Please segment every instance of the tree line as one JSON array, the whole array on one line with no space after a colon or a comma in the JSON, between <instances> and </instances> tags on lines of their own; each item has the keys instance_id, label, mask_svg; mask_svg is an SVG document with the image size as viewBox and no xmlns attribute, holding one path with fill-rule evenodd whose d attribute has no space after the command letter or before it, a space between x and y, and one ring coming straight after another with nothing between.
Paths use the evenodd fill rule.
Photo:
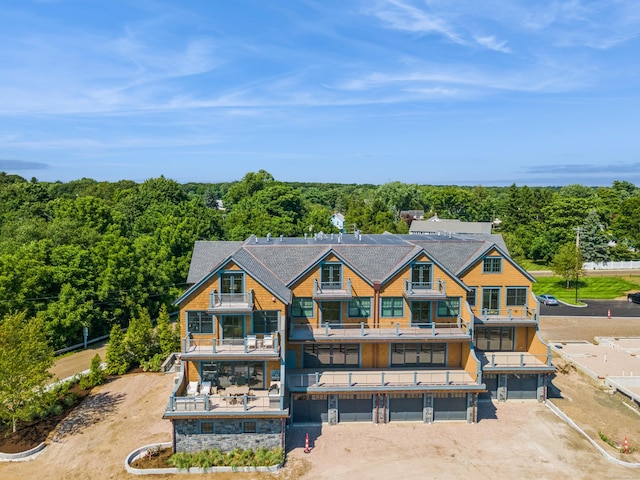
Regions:
<instances>
[{"instance_id":1,"label":"tree line","mask_svg":"<svg viewBox=\"0 0 640 480\"><path fill-rule=\"evenodd\" d=\"M251 235L296 236L318 232L337 232L329 220L335 211L344 214L348 230L357 229L365 233L408 233L411 220L400 213L407 210L424 210L426 218L437 213L439 217L466 221L497 222L496 231L502 233L513 258L550 264L563 247L576 243L577 235L583 260L601 261L635 259L640 242L640 191L627 181L616 181L609 187L566 186L562 187L530 187L436 186L391 182L384 185L281 182L262 169L233 182L181 184L161 176L138 184L132 181L100 182L85 178L69 182L43 182L0 172L0 317L22 311L27 318L38 318L53 348L58 349L82 341L83 328L88 328L91 338L106 334L115 326L124 327L144 309L155 319L162 305L168 306L184 291L191 251L196 240L243 240Z\"/></svg>"}]
</instances>

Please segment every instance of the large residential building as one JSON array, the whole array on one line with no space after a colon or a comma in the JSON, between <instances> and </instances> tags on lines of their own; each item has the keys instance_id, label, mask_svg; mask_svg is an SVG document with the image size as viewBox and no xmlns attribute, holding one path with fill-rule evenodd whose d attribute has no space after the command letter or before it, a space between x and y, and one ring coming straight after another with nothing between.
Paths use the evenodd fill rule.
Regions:
<instances>
[{"instance_id":1,"label":"large residential building","mask_svg":"<svg viewBox=\"0 0 640 480\"><path fill-rule=\"evenodd\" d=\"M449 420L477 422L477 401L483 397L502 401L512 398L545 399L547 376L554 371L549 348L538 335L538 303L532 291L533 278L512 260L500 235L347 235L318 234L307 238L250 238L244 242L196 241L187 282L192 285L178 300L182 338L181 374L164 415L173 422L175 451L191 451L215 447L225 450L262 446L269 448L283 446L287 424L313 423L417 421L427 423Z\"/></svg>"}]
</instances>

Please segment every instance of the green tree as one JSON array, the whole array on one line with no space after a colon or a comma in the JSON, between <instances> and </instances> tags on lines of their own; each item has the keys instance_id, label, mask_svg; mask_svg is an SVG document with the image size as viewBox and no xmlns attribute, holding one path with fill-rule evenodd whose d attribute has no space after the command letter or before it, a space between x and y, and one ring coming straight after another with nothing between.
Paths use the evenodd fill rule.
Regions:
<instances>
[{"instance_id":1,"label":"green tree","mask_svg":"<svg viewBox=\"0 0 640 480\"><path fill-rule=\"evenodd\" d=\"M588 215L580 230L580 240L579 244L581 253L584 261L591 262L607 262L610 260L609 247L608 245L609 241L604 231L604 227L596 211L592 210Z\"/></svg>"},{"instance_id":2,"label":"green tree","mask_svg":"<svg viewBox=\"0 0 640 480\"><path fill-rule=\"evenodd\" d=\"M156 353L157 345L149 312L146 308L142 308L137 316L131 318L128 329L125 336L125 346L134 364L138 364L149 359Z\"/></svg>"},{"instance_id":3,"label":"green tree","mask_svg":"<svg viewBox=\"0 0 640 480\"><path fill-rule=\"evenodd\" d=\"M552 263L552 268L553 272L562 277L566 282L566 288L570 288L570 281L576 281L585 274L582 268L583 262L582 256L579 248L572 242L561 247L558 252L553 258Z\"/></svg>"},{"instance_id":4,"label":"green tree","mask_svg":"<svg viewBox=\"0 0 640 480\"><path fill-rule=\"evenodd\" d=\"M107 366L105 372L110 375L124 375L130 369L130 362L125 343L125 336L121 327L117 324L112 327L109 340L106 351L106 360Z\"/></svg>"},{"instance_id":5,"label":"green tree","mask_svg":"<svg viewBox=\"0 0 640 480\"><path fill-rule=\"evenodd\" d=\"M178 330L171 324L169 315L165 304L162 304L158 315L156 331L160 352L165 359L171 352L176 352L180 350L180 338Z\"/></svg>"},{"instance_id":6,"label":"green tree","mask_svg":"<svg viewBox=\"0 0 640 480\"><path fill-rule=\"evenodd\" d=\"M35 318L27 319L24 313L4 315L0 328L0 418L11 422L13 431L16 432L18 420L28 420L34 408L34 404L42 400L41 392L51 375L48 370L53 365L54 359L53 349L48 343L42 321Z\"/></svg>"}]
</instances>

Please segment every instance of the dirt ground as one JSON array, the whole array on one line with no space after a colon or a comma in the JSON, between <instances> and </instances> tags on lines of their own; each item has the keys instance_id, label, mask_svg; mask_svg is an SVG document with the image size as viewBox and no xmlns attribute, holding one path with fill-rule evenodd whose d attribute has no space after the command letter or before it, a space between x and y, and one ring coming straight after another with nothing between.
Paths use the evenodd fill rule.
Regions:
<instances>
[{"instance_id":1,"label":"dirt ground","mask_svg":"<svg viewBox=\"0 0 640 480\"><path fill-rule=\"evenodd\" d=\"M360 479L387 478L423 479L436 478L501 478L538 479L544 478L611 479L640 478L640 470L621 467L608 461L582 437L557 417L545 406L534 401L513 401L502 404L482 403L483 419L475 425L463 423L439 423L428 425L409 422L384 425L354 424L309 428L293 427L288 433L288 466L278 474L240 474L192 475L190 479L211 478L236 480L273 478L287 480L356 478ZM173 385L173 375L141 373L118 378L94 390L93 394L76 412L72 413L53 436L44 452L34 460L17 463L0 463L0 479L76 479L140 478L126 473L123 464L126 455L136 448L149 443L171 441L171 424L161 418ZM630 403L623 403L619 395L603 391L589 379L569 368L563 368L553 379L551 393L563 397L552 400L596 439L599 431L620 443L626 434L635 453L628 455L616 454L614 449L606 446L612 454L626 461L640 462L640 414ZM640 336L640 319L575 319L542 317L541 333L544 339L563 340L592 339L596 336ZM312 453L304 454L304 436L310 433ZM149 477L155 479L176 479L169 475Z\"/></svg>"}]
</instances>

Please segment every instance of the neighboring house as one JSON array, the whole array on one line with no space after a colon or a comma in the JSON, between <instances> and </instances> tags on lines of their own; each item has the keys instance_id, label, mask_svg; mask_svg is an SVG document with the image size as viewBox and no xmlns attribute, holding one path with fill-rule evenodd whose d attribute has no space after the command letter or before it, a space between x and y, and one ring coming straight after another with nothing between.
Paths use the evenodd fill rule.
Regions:
<instances>
[{"instance_id":1,"label":"neighboring house","mask_svg":"<svg viewBox=\"0 0 640 480\"><path fill-rule=\"evenodd\" d=\"M409 210L405 211L400 211L398 215L402 218L409 218L413 220L423 220L424 218L424 210Z\"/></svg>"},{"instance_id":2,"label":"neighboring house","mask_svg":"<svg viewBox=\"0 0 640 480\"><path fill-rule=\"evenodd\" d=\"M411 223L410 230L410 234L419 235L447 234L451 233L458 234L465 234L469 235L480 234L488 235L492 233L492 222L465 222L455 219L440 219L437 214L427 220L415 220Z\"/></svg>"},{"instance_id":3,"label":"neighboring house","mask_svg":"<svg viewBox=\"0 0 640 480\"><path fill-rule=\"evenodd\" d=\"M554 370L549 347L538 337L538 303L532 291L533 278L510 258L500 235L478 236L446 235L317 235L307 238L250 238L243 242L199 241L195 244L187 282L192 285L178 300L182 342L182 372L164 416L173 422L175 451L191 451L212 448L283 447L287 424L357 422L383 423L411 420L428 423L449 420L477 422L477 399L545 398L547 378Z\"/></svg>"},{"instance_id":4,"label":"neighboring house","mask_svg":"<svg viewBox=\"0 0 640 480\"><path fill-rule=\"evenodd\" d=\"M334 213L331 218L330 220L332 224L342 232L344 233L345 229L344 227L345 221L344 215L340 213Z\"/></svg>"}]
</instances>

